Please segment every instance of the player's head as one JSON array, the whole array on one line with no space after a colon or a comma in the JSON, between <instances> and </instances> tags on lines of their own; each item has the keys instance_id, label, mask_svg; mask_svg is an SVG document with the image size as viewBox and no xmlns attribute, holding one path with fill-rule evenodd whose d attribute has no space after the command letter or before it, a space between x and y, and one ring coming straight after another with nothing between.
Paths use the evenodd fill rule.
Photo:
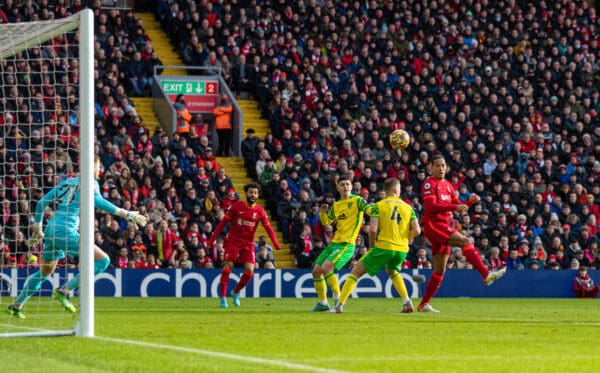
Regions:
<instances>
[{"instance_id":1,"label":"player's head","mask_svg":"<svg viewBox=\"0 0 600 373\"><path fill-rule=\"evenodd\" d=\"M389 178L384 181L384 190L386 194L386 196L394 196L399 197L400 193L401 186L400 181L396 178Z\"/></svg>"},{"instance_id":2,"label":"player's head","mask_svg":"<svg viewBox=\"0 0 600 373\"><path fill-rule=\"evenodd\" d=\"M438 179L442 179L445 177L447 169L447 165L444 157L440 154L437 154L433 156L431 161L432 169L433 176Z\"/></svg>"},{"instance_id":3,"label":"player's head","mask_svg":"<svg viewBox=\"0 0 600 373\"><path fill-rule=\"evenodd\" d=\"M257 199L258 199L260 190L260 186L259 184L255 182L250 182L252 183L249 183L244 186L244 190L246 195L246 199L248 203L248 204L252 204L256 203Z\"/></svg>"},{"instance_id":4,"label":"player's head","mask_svg":"<svg viewBox=\"0 0 600 373\"><path fill-rule=\"evenodd\" d=\"M349 177L345 176L341 176L338 180L336 184L337 189L340 194L341 198L346 198L351 194L352 190L352 181Z\"/></svg>"}]
</instances>

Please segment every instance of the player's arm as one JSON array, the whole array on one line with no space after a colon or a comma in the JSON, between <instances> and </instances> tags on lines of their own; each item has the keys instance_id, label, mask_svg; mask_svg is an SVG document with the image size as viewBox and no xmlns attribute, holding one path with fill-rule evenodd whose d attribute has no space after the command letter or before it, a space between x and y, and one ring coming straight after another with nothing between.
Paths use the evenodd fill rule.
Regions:
<instances>
[{"instance_id":1,"label":"player's arm","mask_svg":"<svg viewBox=\"0 0 600 373\"><path fill-rule=\"evenodd\" d=\"M471 193L469 196L468 200L464 203L469 207L470 207L476 204L480 201L481 197L477 194L475 193Z\"/></svg>"},{"instance_id":2,"label":"player's arm","mask_svg":"<svg viewBox=\"0 0 600 373\"><path fill-rule=\"evenodd\" d=\"M374 205L376 206L372 206L372 208L370 211L370 229L368 233L369 244L369 248L375 246L377 236L379 216L379 210L378 205Z\"/></svg>"},{"instance_id":3,"label":"player's arm","mask_svg":"<svg viewBox=\"0 0 600 373\"><path fill-rule=\"evenodd\" d=\"M47 206L57 200L59 195L59 189L62 185L62 183L53 188L40 199L37 203L35 211L34 223L41 226L43 221L44 212Z\"/></svg>"},{"instance_id":4,"label":"player's arm","mask_svg":"<svg viewBox=\"0 0 600 373\"><path fill-rule=\"evenodd\" d=\"M374 217L372 216L370 220L370 229L368 234L369 242L369 247L374 247L376 242L379 218L378 217Z\"/></svg>"},{"instance_id":5,"label":"player's arm","mask_svg":"<svg viewBox=\"0 0 600 373\"><path fill-rule=\"evenodd\" d=\"M457 205L453 203L439 202L434 195L423 196L424 209L425 209L434 213L442 213L456 211Z\"/></svg>"},{"instance_id":6,"label":"player's arm","mask_svg":"<svg viewBox=\"0 0 600 373\"><path fill-rule=\"evenodd\" d=\"M147 224L147 220L145 216L136 211L131 211L120 208L108 201L103 198L99 191L99 188L94 188L94 203L95 207L101 210L110 214L125 218L136 226L136 228L143 227Z\"/></svg>"},{"instance_id":7,"label":"player's arm","mask_svg":"<svg viewBox=\"0 0 600 373\"><path fill-rule=\"evenodd\" d=\"M323 204L320 211L319 216L320 223L324 226L331 225L335 220L334 210L334 206L329 207L327 204Z\"/></svg>"},{"instance_id":8,"label":"player's arm","mask_svg":"<svg viewBox=\"0 0 600 373\"><path fill-rule=\"evenodd\" d=\"M368 216L372 216L372 214L373 206L372 206L366 202L363 198L358 198L358 209L368 215Z\"/></svg>"},{"instance_id":9,"label":"player's arm","mask_svg":"<svg viewBox=\"0 0 600 373\"><path fill-rule=\"evenodd\" d=\"M261 223L265 229L272 242L274 246L275 250L281 250L281 247L277 239L275 232L270 224L269 220L266 214L267 213L263 213L261 219Z\"/></svg>"},{"instance_id":10,"label":"player's arm","mask_svg":"<svg viewBox=\"0 0 600 373\"><path fill-rule=\"evenodd\" d=\"M214 246L216 240L219 236L219 235L224 228L225 226L231 219L230 212L231 214L231 208L230 211L226 214L224 216L220 223L219 223L210 237L208 241L208 242L211 247Z\"/></svg>"},{"instance_id":11,"label":"player's arm","mask_svg":"<svg viewBox=\"0 0 600 373\"><path fill-rule=\"evenodd\" d=\"M31 248L33 246L37 245L39 241L44 238L43 227L43 220L44 212L46 208L49 204L54 202L58 197L58 193L59 189L62 185L62 183L53 188L38 201L36 206L34 218L34 222L32 226L32 231L30 237L26 243L27 247Z\"/></svg>"},{"instance_id":12,"label":"player's arm","mask_svg":"<svg viewBox=\"0 0 600 373\"><path fill-rule=\"evenodd\" d=\"M411 209L410 227L409 232L409 241L410 241L416 237L421 233L421 228L417 217L414 211L414 209Z\"/></svg>"}]
</instances>

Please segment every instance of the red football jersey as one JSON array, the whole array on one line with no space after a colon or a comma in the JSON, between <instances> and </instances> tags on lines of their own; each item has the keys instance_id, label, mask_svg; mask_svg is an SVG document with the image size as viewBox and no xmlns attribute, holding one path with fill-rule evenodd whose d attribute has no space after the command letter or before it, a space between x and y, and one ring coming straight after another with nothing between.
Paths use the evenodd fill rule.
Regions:
<instances>
[{"instance_id":1,"label":"red football jersey","mask_svg":"<svg viewBox=\"0 0 600 373\"><path fill-rule=\"evenodd\" d=\"M230 220L231 224L226 239L230 242L235 242L243 247L249 245L254 247L254 236L259 222L263 225L275 246L279 247L273 228L270 225L269 220L264 209L256 203L253 207L249 207L245 201L239 200L232 204L230 208L211 236L210 242L214 242L226 223Z\"/></svg>"},{"instance_id":2,"label":"red football jersey","mask_svg":"<svg viewBox=\"0 0 600 373\"><path fill-rule=\"evenodd\" d=\"M433 177L428 177L423 184L421 192L424 203L424 214L422 218L422 223L433 222L438 223L449 224L450 220L452 217L452 212L456 209L456 205L461 204L461 203L457 196L454 188L451 183L446 180L440 180Z\"/></svg>"}]
</instances>

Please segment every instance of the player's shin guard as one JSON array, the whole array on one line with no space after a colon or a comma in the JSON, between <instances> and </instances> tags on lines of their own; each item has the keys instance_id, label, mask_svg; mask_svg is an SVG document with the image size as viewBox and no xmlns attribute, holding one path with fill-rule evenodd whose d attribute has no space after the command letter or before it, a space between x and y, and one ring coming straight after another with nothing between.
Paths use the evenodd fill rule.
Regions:
<instances>
[{"instance_id":1,"label":"player's shin guard","mask_svg":"<svg viewBox=\"0 0 600 373\"><path fill-rule=\"evenodd\" d=\"M353 275L349 275L344 283L339 299L339 303L343 305L344 304L345 304L350 295L354 290L356 286L357 282L357 278Z\"/></svg>"},{"instance_id":2,"label":"player's shin guard","mask_svg":"<svg viewBox=\"0 0 600 373\"><path fill-rule=\"evenodd\" d=\"M441 284L443 278L443 274L440 274L436 272L433 272L427 284L424 295L420 303L420 305L428 304L438 290Z\"/></svg>"},{"instance_id":3,"label":"player's shin guard","mask_svg":"<svg viewBox=\"0 0 600 373\"><path fill-rule=\"evenodd\" d=\"M44 275L39 270L31 275L28 279L21 292L14 303L22 305L27 302L30 297L41 288L42 283L49 277Z\"/></svg>"},{"instance_id":4,"label":"player's shin guard","mask_svg":"<svg viewBox=\"0 0 600 373\"><path fill-rule=\"evenodd\" d=\"M327 303L327 296L326 291L327 287L326 286L325 280L322 276L321 278L317 279L314 280L314 286L317 293L318 302L323 304Z\"/></svg>"},{"instance_id":5,"label":"player's shin guard","mask_svg":"<svg viewBox=\"0 0 600 373\"><path fill-rule=\"evenodd\" d=\"M337 277L333 271L331 272L325 276L325 279L332 293L334 299L338 299L340 295L340 291L339 282Z\"/></svg>"},{"instance_id":6,"label":"player's shin guard","mask_svg":"<svg viewBox=\"0 0 600 373\"><path fill-rule=\"evenodd\" d=\"M107 257L96 260L94 263L94 275L98 275L100 273L104 272L108 267L110 263L110 259ZM80 281L80 276L78 272L72 279L67 282L66 286L66 290L69 292L79 287Z\"/></svg>"},{"instance_id":7,"label":"player's shin guard","mask_svg":"<svg viewBox=\"0 0 600 373\"><path fill-rule=\"evenodd\" d=\"M227 291L231 269L227 267L223 267L220 280L219 291L220 297L226 297L227 295Z\"/></svg>"},{"instance_id":8,"label":"player's shin guard","mask_svg":"<svg viewBox=\"0 0 600 373\"><path fill-rule=\"evenodd\" d=\"M239 293L250 281L252 277L253 273L254 272L248 271L244 271L239 282L234 289L234 293Z\"/></svg>"},{"instance_id":9,"label":"player's shin guard","mask_svg":"<svg viewBox=\"0 0 600 373\"><path fill-rule=\"evenodd\" d=\"M408 292L403 279L400 273L399 272L395 272L390 278L394 287L400 296L403 301L405 301L409 299L408 294Z\"/></svg>"},{"instance_id":10,"label":"player's shin guard","mask_svg":"<svg viewBox=\"0 0 600 373\"><path fill-rule=\"evenodd\" d=\"M486 279L489 273L488 268L484 265L478 252L472 243L470 243L463 247L463 254L466 258L468 262L472 264L475 269L479 272L484 279Z\"/></svg>"}]
</instances>

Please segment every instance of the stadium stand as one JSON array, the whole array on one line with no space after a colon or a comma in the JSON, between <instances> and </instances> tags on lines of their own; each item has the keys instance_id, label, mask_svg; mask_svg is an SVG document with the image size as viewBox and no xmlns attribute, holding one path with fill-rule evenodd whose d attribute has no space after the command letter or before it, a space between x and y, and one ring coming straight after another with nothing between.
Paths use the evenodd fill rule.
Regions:
<instances>
[{"instance_id":1,"label":"stadium stand","mask_svg":"<svg viewBox=\"0 0 600 373\"><path fill-rule=\"evenodd\" d=\"M130 103L142 126L133 118L125 130L137 146L126 160L143 197L137 202L141 208L155 207L178 211L177 200L185 199L185 180L175 171L185 152L177 136L165 139L148 98L138 96L128 82L128 65L134 51L151 44L165 66L220 64L244 111L244 129L253 128L288 186L268 185L272 204L289 187L300 206L305 202L302 190L306 184L318 202L335 196L332 181L336 172L353 172L356 180L354 193L376 200L384 177L399 177L403 182L403 196L420 212L420 188L433 153L445 153L453 171L449 177L461 191L460 199L477 192L484 202L470 211L470 220L456 220L484 250L490 266L495 265L489 254L498 246L503 263L513 250L524 261L534 249L546 268L558 257L561 269L570 267L572 259L583 256L582 263L597 268L600 263L597 222L600 217L600 131L599 126L598 21L592 1L553 3L447 1L355 2L189 1L159 0L153 3L153 13L96 9L98 25L105 24L119 44L116 49L100 43L107 57L96 56L102 69L113 63L124 74L113 81L104 75L97 83L99 107L104 106L107 94L127 100L115 100L125 114ZM218 213L202 183L203 176L194 175L192 184L201 203L199 212L187 212L184 225L173 213L148 212L152 218L174 220L172 226L182 236L187 235L187 221L215 223ZM304 204L313 239L290 243L298 256L317 247L314 238L328 242L329 231L315 221L313 203ZM226 169L238 191L255 170L239 171L245 162L235 158L218 158L218 165ZM390 150L386 135L395 128L406 128L413 137L412 145L402 154ZM100 141L110 140L117 133L99 115L97 127ZM407 266L417 262L417 253L428 242L415 239ZM153 250L153 228L141 234L149 252ZM276 257L277 266L291 267L294 262L290 256ZM137 141L143 131L151 140L152 150ZM124 194L119 180L102 180ZM192 145L195 156L203 156L201 143ZM28 13L20 4L15 5L28 21ZM171 200L167 192L173 186L177 197ZM149 66L156 62L146 50ZM108 170L112 159L103 153ZM3 9L6 16L14 9Z\"/></svg>"}]
</instances>

